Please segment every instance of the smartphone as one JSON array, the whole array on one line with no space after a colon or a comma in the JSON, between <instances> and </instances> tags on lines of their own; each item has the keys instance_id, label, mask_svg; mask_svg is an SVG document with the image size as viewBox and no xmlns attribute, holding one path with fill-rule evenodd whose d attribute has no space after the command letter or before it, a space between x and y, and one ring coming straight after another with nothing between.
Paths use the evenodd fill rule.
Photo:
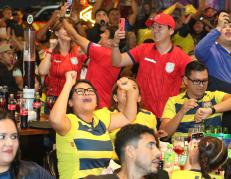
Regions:
<instances>
[{"instance_id":1,"label":"smartphone","mask_svg":"<svg viewBox=\"0 0 231 179\"><path fill-rule=\"evenodd\" d=\"M67 0L68 9L66 11L65 17L70 17L71 13L72 0Z\"/></svg>"},{"instance_id":2,"label":"smartphone","mask_svg":"<svg viewBox=\"0 0 231 179\"><path fill-rule=\"evenodd\" d=\"M125 18L120 18L119 23L119 30L121 31L125 31Z\"/></svg>"}]
</instances>

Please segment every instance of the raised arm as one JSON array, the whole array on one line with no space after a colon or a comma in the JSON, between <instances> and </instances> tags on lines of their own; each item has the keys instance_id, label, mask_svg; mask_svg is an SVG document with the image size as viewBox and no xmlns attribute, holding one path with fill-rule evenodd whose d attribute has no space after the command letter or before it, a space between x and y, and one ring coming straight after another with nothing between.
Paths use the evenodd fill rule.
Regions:
<instances>
[{"instance_id":1,"label":"raised arm","mask_svg":"<svg viewBox=\"0 0 231 179\"><path fill-rule=\"evenodd\" d=\"M96 0L96 1L93 7L92 12L92 17L95 17L95 14L97 10L101 8L104 0Z\"/></svg>"},{"instance_id":2,"label":"raised arm","mask_svg":"<svg viewBox=\"0 0 231 179\"><path fill-rule=\"evenodd\" d=\"M132 82L128 78L124 77L117 81L119 89L126 90L127 95L125 96L127 97L126 101L126 105L124 111L117 113L112 113L111 116L111 120L109 128L109 130L113 130L119 128L120 128L130 123L134 120L136 119L137 110L137 106L138 96L139 91L137 88L137 86L134 86Z\"/></svg>"},{"instance_id":3,"label":"raised arm","mask_svg":"<svg viewBox=\"0 0 231 179\"><path fill-rule=\"evenodd\" d=\"M79 14L80 14L79 11L75 10L71 12L71 19L72 19L74 23L74 27L81 36L86 37L86 33L84 28L82 26L80 21Z\"/></svg>"},{"instance_id":4,"label":"raised arm","mask_svg":"<svg viewBox=\"0 0 231 179\"><path fill-rule=\"evenodd\" d=\"M196 56L198 57L200 61L205 61L211 52L210 51L211 48L215 43L218 38L221 34L220 32L221 30L225 25L229 19L229 15L227 13L223 12L219 14L218 20L218 24L216 28L211 31L202 39L200 41L196 47L195 52Z\"/></svg>"},{"instance_id":5,"label":"raised arm","mask_svg":"<svg viewBox=\"0 0 231 179\"><path fill-rule=\"evenodd\" d=\"M75 84L77 76L77 72L75 71L70 71L66 73L66 81L63 88L54 105L50 113L49 118L50 123L53 129L60 135L64 135L69 131L71 127L71 123L69 119L66 117L66 113L68 102L68 97L73 85Z\"/></svg>"},{"instance_id":6,"label":"raised arm","mask_svg":"<svg viewBox=\"0 0 231 179\"><path fill-rule=\"evenodd\" d=\"M43 76L47 75L49 72L49 71L51 64L51 56L54 49L58 43L58 40L56 39L50 39L49 41L50 45L49 49L45 52L45 57L41 62L39 65L38 70L39 74Z\"/></svg>"},{"instance_id":7,"label":"raised arm","mask_svg":"<svg viewBox=\"0 0 231 179\"><path fill-rule=\"evenodd\" d=\"M46 34L50 27L52 27L58 20L60 12L59 10L55 10L52 15L48 22L40 29L36 35L36 39L40 41L45 40L46 38Z\"/></svg>"},{"instance_id":8,"label":"raised arm","mask_svg":"<svg viewBox=\"0 0 231 179\"><path fill-rule=\"evenodd\" d=\"M120 39L124 39L125 37L125 31L121 31L120 29L116 31L115 34L113 41L112 54L112 65L116 67L121 67L131 65L133 65L132 61L130 57L127 53L123 53L121 54L119 47Z\"/></svg>"},{"instance_id":9,"label":"raised arm","mask_svg":"<svg viewBox=\"0 0 231 179\"><path fill-rule=\"evenodd\" d=\"M169 136L172 136L174 134L178 127L181 122L181 121L186 113L191 109L195 108L198 104L197 104L195 99L190 99L186 101L184 103L179 111L180 112L177 112L173 118L167 118L166 116L170 114L170 115L174 115L173 109L174 103L173 104L170 100L168 101L164 110L163 118L161 122L160 129L161 129L167 132Z\"/></svg>"},{"instance_id":10,"label":"raised arm","mask_svg":"<svg viewBox=\"0 0 231 179\"><path fill-rule=\"evenodd\" d=\"M138 4L136 0L132 0L131 2L131 6L132 12L128 17L128 21L130 25L134 25L136 21L136 18L138 14Z\"/></svg>"},{"instance_id":11,"label":"raised arm","mask_svg":"<svg viewBox=\"0 0 231 179\"><path fill-rule=\"evenodd\" d=\"M89 40L82 36L78 34L74 27L68 22L67 23L66 19L63 19L63 25L66 30L68 33L72 38L82 49L85 53L87 53L88 45L90 42Z\"/></svg>"}]
</instances>

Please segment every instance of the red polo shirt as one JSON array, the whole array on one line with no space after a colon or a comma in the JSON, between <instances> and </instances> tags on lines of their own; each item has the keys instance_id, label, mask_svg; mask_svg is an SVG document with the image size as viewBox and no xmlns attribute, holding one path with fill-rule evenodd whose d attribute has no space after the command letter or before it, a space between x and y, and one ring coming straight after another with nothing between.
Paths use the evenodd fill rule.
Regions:
<instances>
[{"instance_id":1,"label":"red polo shirt","mask_svg":"<svg viewBox=\"0 0 231 179\"><path fill-rule=\"evenodd\" d=\"M156 48L155 44L152 43L148 44L142 44L126 53L130 56L134 63L139 63L139 67L137 76L137 80L139 85L141 89L142 102L145 108L151 111L159 118L161 117L165 104L169 97L177 95L179 91L182 81L182 77L184 74L185 67L191 59L188 55L183 52L180 48L174 46L168 53L161 55Z\"/></svg>"},{"instance_id":2,"label":"red polo shirt","mask_svg":"<svg viewBox=\"0 0 231 179\"><path fill-rule=\"evenodd\" d=\"M78 51L79 46L76 46L72 48L72 50L65 56L63 56L59 54L52 54L51 57L51 67L50 67L48 76L45 83L46 83L47 89L47 95L52 96L58 96L60 93L64 85L65 81L65 73L68 71L74 70L77 71L79 77L80 73L80 71L82 67L83 62L86 60L87 56L84 54L79 54L79 49Z\"/></svg>"},{"instance_id":3,"label":"red polo shirt","mask_svg":"<svg viewBox=\"0 0 231 179\"><path fill-rule=\"evenodd\" d=\"M109 107L110 105L110 101L111 91L113 86L117 80L118 76L120 72L120 68L114 67L112 65L112 61L111 59L112 55L112 51L110 48L106 48L94 43L89 43L88 52L88 54L90 58L90 63L89 63L87 72L86 79L90 81L96 89L98 93L100 101L99 106L100 108L105 107Z\"/></svg>"}]
</instances>

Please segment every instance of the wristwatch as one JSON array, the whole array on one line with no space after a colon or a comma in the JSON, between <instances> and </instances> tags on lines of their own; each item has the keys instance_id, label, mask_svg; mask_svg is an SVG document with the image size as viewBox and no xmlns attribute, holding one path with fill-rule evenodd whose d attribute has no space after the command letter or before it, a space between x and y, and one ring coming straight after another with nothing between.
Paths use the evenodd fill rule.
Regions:
<instances>
[{"instance_id":1,"label":"wristwatch","mask_svg":"<svg viewBox=\"0 0 231 179\"><path fill-rule=\"evenodd\" d=\"M216 113L216 109L212 106L210 107L212 111L212 114Z\"/></svg>"}]
</instances>

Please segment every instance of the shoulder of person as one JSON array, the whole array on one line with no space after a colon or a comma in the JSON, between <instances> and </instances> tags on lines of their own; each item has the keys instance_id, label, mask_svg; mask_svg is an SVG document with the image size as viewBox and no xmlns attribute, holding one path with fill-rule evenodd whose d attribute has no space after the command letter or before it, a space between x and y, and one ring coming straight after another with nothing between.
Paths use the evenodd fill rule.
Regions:
<instances>
[{"instance_id":1,"label":"shoulder of person","mask_svg":"<svg viewBox=\"0 0 231 179\"><path fill-rule=\"evenodd\" d=\"M119 177L115 174L108 174L106 175L101 175L97 176L93 175L88 175L90 176L85 177L85 179L119 179Z\"/></svg>"},{"instance_id":2,"label":"shoulder of person","mask_svg":"<svg viewBox=\"0 0 231 179\"><path fill-rule=\"evenodd\" d=\"M48 179L53 179L53 178L49 173L48 171L47 171L39 165L37 163L29 161L22 161L21 159L19 167L19 178L21 177L27 179L37 179L35 178L41 179L39 178Z\"/></svg>"}]
</instances>

